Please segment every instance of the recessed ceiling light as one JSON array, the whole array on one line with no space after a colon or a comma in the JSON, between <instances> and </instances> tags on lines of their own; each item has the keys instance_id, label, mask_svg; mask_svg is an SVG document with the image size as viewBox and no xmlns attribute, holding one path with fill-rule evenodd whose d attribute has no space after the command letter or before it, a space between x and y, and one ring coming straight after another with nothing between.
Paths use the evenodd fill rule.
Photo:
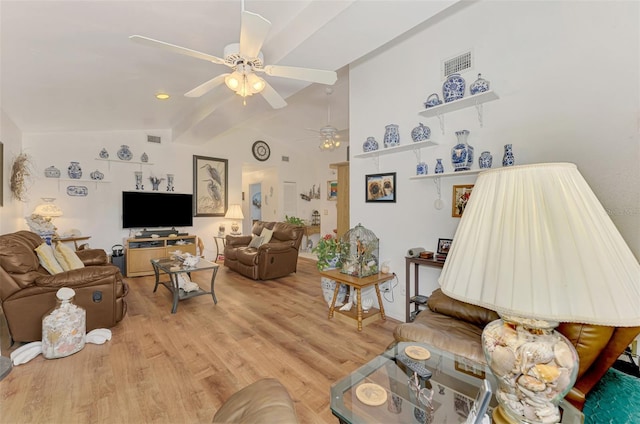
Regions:
<instances>
[{"instance_id":1,"label":"recessed ceiling light","mask_svg":"<svg viewBox=\"0 0 640 424\"><path fill-rule=\"evenodd\" d=\"M170 98L169 94L165 93L158 93L157 95L156 93L156 98L161 100L165 100Z\"/></svg>"}]
</instances>

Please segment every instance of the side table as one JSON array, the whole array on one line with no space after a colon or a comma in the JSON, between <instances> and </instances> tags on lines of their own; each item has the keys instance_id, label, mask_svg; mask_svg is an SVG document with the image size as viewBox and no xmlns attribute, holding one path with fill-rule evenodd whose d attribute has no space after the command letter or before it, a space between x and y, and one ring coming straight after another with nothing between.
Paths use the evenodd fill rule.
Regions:
<instances>
[{"instance_id":1,"label":"side table","mask_svg":"<svg viewBox=\"0 0 640 424\"><path fill-rule=\"evenodd\" d=\"M361 293L361 289L373 285L375 289L380 309L372 308L369 311L369 316L367 320L371 319L379 314L381 319L386 320L385 312L379 287L379 284L394 278L394 274L384 274L380 273L361 278L342 273L338 270L328 270L320 271L321 275L337 282L329 312L328 319L334 318L335 305L339 290L341 284L345 284L355 289L357 305L355 315L350 311L336 311L343 316L347 316L356 320L358 331L362 331L363 325L363 314Z\"/></svg>"},{"instance_id":2,"label":"side table","mask_svg":"<svg viewBox=\"0 0 640 424\"><path fill-rule=\"evenodd\" d=\"M90 236L79 236L75 237L56 237L52 238L51 242L55 242L59 241L63 243L69 242L73 242L74 244L75 250L77 251L79 247L78 245L78 241L83 241L88 240L92 237Z\"/></svg>"},{"instance_id":3,"label":"side table","mask_svg":"<svg viewBox=\"0 0 640 424\"><path fill-rule=\"evenodd\" d=\"M425 259L417 257L406 257L406 268L405 272L406 278L406 309L405 307L406 315L406 322L412 322L419 309L419 304L421 304L416 297L419 295L419 265L437 268L442 268L445 262L432 259ZM411 265L414 264L414 277L413 281L414 285L413 296L411 296ZM411 308L412 303L414 307L412 312Z\"/></svg>"},{"instance_id":4,"label":"side table","mask_svg":"<svg viewBox=\"0 0 640 424\"><path fill-rule=\"evenodd\" d=\"M224 260L224 249L226 245L226 236L214 236L214 238L216 249L216 254L214 262L216 262L221 259ZM219 241L222 245L222 254L220 254L220 252Z\"/></svg>"}]
</instances>

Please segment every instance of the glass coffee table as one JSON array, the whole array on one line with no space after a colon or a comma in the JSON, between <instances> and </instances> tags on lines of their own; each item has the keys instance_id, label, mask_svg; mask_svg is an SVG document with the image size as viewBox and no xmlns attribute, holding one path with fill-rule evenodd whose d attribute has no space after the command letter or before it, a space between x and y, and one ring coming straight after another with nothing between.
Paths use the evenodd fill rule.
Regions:
<instances>
[{"instance_id":1,"label":"glass coffee table","mask_svg":"<svg viewBox=\"0 0 640 424\"><path fill-rule=\"evenodd\" d=\"M153 292L155 293L160 283L172 292L173 296L172 314L176 313L179 301L190 298L210 294L215 304L217 304L217 299L214 290L214 284L219 265L201 258L195 266L185 266L181 260L169 258L151 259L155 275L155 284ZM195 290L187 292L179 287L178 274L183 273L187 273L190 277L191 273L206 270L212 270L210 286L210 291L206 291L199 288ZM160 281L160 275L161 271L169 276L169 281Z\"/></svg>"},{"instance_id":2,"label":"glass coffee table","mask_svg":"<svg viewBox=\"0 0 640 424\"><path fill-rule=\"evenodd\" d=\"M331 389L331 410L341 423L355 424L360 423L417 423L422 424L461 423L465 422L484 379L489 381L494 392L497 387L497 381L486 366L422 343L408 342L401 342L333 385ZM433 375L428 380L420 382L421 387L434 390L429 408L422 399L418 400L418 392L410 387L409 380L413 373L400 362L395 360L399 353L403 353L408 346L418 346L428 350L431 358L419 362ZM563 413L561 423L579 424L584 421L584 414L564 400L560 405ZM384 390L380 400L385 399L384 403L361 400L364 386L368 383L380 387ZM494 409L499 405L493 395L489 404L488 414L490 418Z\"/></svg>"}]
</instances>

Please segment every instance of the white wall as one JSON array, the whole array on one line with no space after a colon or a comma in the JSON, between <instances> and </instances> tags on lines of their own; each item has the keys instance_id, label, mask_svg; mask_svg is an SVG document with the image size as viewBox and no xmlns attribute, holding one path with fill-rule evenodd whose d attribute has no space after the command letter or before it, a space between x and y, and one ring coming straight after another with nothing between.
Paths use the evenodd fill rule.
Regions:
<instances>
[{"instance_id":1,"label":"white wall","mask_svg":"<svg viewBox=\"0 0 640 424\"><path fill-rule=\"evenodd\" d=\"M244 130L219 137L204 145L177 144L165 140L170 140L168 131L152 129L146 131L82 132L34 134L24 134L22 149L33 157L34 183L29 192L29 201L16 207L14 223L2 233L28 228L24 219L44 197L54 197L65 215L54 220L60 234L76 228L84 235L91 235L90 246L110 251L112 245L122 243L130 231L122 229L121 212L121 191L135 190L134 171L143 170L144 191L151 191L149 176L166 177L167 172L175 175L175 193L193 193L192 155L198 155L228 159L228 204L241 204L246 217L242 229L245 234L250 231L248 183L262 180L264 191L274 187L274 194L269 200L268 209L263 210L263 218L269 220L282 220L281 185L284 180L295 181L306 190L321 181L319 175L325 173L331 158L326 156L319 156L310 160L310 153L290 148L285 142L256 136L251 130ZM201 236L205 243L205 255L212 258L215 253L213 235L217 234L219 223L224 221L228 230L231 225L222 217L195 217L193 227L180 230ZM66 181L44 177L44 169L52 165L60 169L64 179L70 160L79 162L83 171L82 179L89 179L89 173L97 169L106 175L104 183ZM148 153L150 166L122 162L108 162L96 160L101 149L106 147L111 159L117 159L117 152L121 145L128 145L133 154L133 160L138 162L143 152ZM266 140L271 148L271 156L265 163L258 163L251 154L251 146L257 138ZM89 191L88 197L67 196L66 188L70 185L85 185ZM243 181L243 167L263 165L264 169ZM146 142L148 134L162 136L162 144ZM298 210L311 216L311 202L300 201L304 204ZM166 191L166 178L160 186L160 191ZM282 155L289 156L289 162L281 162ZM245 201L241 199L245 191Z\"/></svg>"},{"instance_id":2,"label":"white wall","mask_svg":"<svg viewBox=\"0 0 640 424\"><path fill-rule=\"evenodd\" d=\"M490 150L494 157L494 166L500 166L504 144L512 142L517 164L559 161L575 162L612 218L636 256L640 258L640 234L638 230L640 210L640 183L638 118L639 114L639 4L634 2L476 2L392 43L350 67L350 123L352 155L358 152L367 136L375 136L381 146L385 124L400 124L401 143L411 143L410 132L420 121L431 128L433 137L442 145L420 151L432 174L436 158L442 158L446 171L451 171L450 150L456 140L454 131L464 129L470 130L469 143L475 147L476 157L482 150ZM416 158L411 151L372 159L352 159L351 164L351 225L361 222L380 237L380 260L389 260L401 283L395 291L395 302L384 304L389 316L404 320L404 297L401 292L405 285L404 256L409 247L420 246L435 251L438 238L452 238L459 220L451 217L451 191L454 184L473 184L475 177L458 176L442 180L443 209L437 211L432 204L437 196L433 180L408 180L415 172ZM501 99L484 105L484 128L479 127L476 110L472 108L445 115L445 135L440 132L438 118L423 118L417 115L429 93L441 92L440 62L472 48L475 58L475 69L462 75L470 85L480 71ZM364 203L364 174L397 171L397 204ZM438 270L421 269L421 291L426 295L437 287Z\"/></svg>"},{"instance_id":3,"label":"white wall","mask_svg":"<svg viewBox=\"0 0 640 424\"><path fill-rule=\"evenodd\" d=\"M0 140L3 144L2 175L2 191L3 201L0 207L0 234L12 232L18 229L21 221L24 222L22 211L22 203L14 198L10 190L10 181L12 164L17 155L21 154L22 133L12 120L0 108Z\"/></svg>"}]
</instances>

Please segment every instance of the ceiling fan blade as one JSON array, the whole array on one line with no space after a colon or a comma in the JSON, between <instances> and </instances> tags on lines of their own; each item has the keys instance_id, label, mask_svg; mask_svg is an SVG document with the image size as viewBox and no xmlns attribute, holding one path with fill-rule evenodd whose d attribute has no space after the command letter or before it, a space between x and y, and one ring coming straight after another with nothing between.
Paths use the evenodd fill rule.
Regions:
<instances>
[{"instance_id":1,"label":"ceiling fan blade","mask_svg":"<svg viewBox=\"0 0 640 424\"><path fill-rule=\"evenodd\" d=\"M264 72L268 75L301 80L329 85L333 85L337 80L337 74L333 71L285 66L273 65L268 65L263 68Z\"/></svg>"},{"instance_id":2,"label":"ceiling fan blade","mask_svg":"<svg viewBox=\"0 0 640 424\"><path fill-rule=\"evenodd\" d=\"M271 22L259 15L248 11L243 11L241 21L240 47L239 51L240 55L247 59L252 59L257 57L271 27Z\"/></svg>"},{"instance_id":3,"label":"ceiling fan blade","mask_svg":"<svg viewBox=\"0 0 640 424\"><path fill-rule=\"evenodd\" d=\"M191 90L183 95L186 97L199 97L205 94L214 88L224 83L225 81L225 77L230 73L226 73L219 75L212 79L202 84Z\"/></svg>"},{"instance_id":4,"label":"ceiling fan blade","mask_svg":"<svg viewBox=\"0 0 640 424\"><path fill-rule=\"evenodd\" d=\"M260 93L269 104L275 109L279 109L285 107L287 104L285 100L275 90L271 85L265 82L265 87Z\"/></svg>"},{"instance_id":5,"label":"ceiling fan blade","mask_svg":"<svg viewBox=\"0 0 640 424\"><path fill-rule=\"evenodd\" d=\"M225 60L221 58L197 51L175 45L146 37L138 35L133 35L128 38L137 43L144 45L164 49L176 53L185 55L204 60L217 64L226 64Z\"/></svg>"}]
</instances>

